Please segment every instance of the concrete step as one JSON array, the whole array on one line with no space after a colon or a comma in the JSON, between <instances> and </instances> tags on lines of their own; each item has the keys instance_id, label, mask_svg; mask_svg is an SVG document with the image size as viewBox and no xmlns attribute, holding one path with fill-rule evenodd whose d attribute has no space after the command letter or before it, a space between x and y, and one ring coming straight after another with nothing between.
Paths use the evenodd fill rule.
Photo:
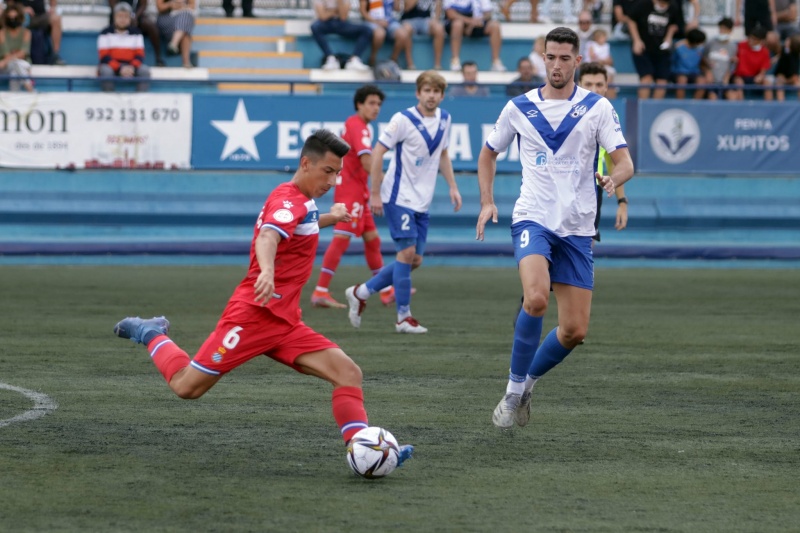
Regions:
<instances>
[{"instance_id":1,"label":"concrete step","mask_svg":"<svg viewBox=\"0 0 800 533\"><path fill-rule=\"evenodd\" d=\"M278 19L252 19L230 18L201 18L196 21L195 36L217 36L258 37L264 37L273 36L277 37L285 35L285 21Z\"/></svg>"},{"instance_id":2,"label":"concrete step","mask_svg":"<svg viewBox=\"0 0 800 533\"><path fill-rule=\"evenodd\" d=\"M295 38L287 36L234 36L207 35L203 36L195 36L193 40L193 49L197 51L231 51L254 52L286 52L295 50Z\"/></svg>"},{"instance_id":3,"label":"concrete step","mask_svg":"<svg viewBox=\"0 0 800 533\"><path fill-rule=\"evenodd\" d=\"M201 51L198 55L199 65L205 68L240 68L245 69L249 68L264 69L297 69L302 68L303 57L299 52L252 52L230 51Z\"/></svg>"},{"instance_id":4,"label":"concrete step","mask_svg":"<svg viewBox=\"0 0 800 533\"><path fill-rule=\"evenodd\" d=\"M216 84L219 92L249 93L276 94L319 94L322 90L322 86L317 84L311 84L299 83L295 84L285 83L249 83L245 82L239 83L232 83L228 82Z\"/></svg>"},{"instance_id":5,"label":"concrete step","mask_svg":"<svg viewBox=\"0 0 800 533\"><path fill-rule=\"evenodd\" d=\"M221 67L208 68L209 79L239 80L256 82L269 80L269 82L292 81L310 81L309 76L311 70L299 68L243 68Z\"/></svg>"}]
</instances>

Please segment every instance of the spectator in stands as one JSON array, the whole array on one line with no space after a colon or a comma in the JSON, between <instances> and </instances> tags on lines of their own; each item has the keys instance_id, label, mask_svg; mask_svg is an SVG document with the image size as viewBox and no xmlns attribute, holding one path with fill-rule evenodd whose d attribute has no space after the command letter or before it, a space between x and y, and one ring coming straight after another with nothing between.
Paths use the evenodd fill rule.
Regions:
<instances>
[{"instance_id":1,"label":"spectator in stands","mask_svg":"<svg viewBox=\"0 0 800 533\"><path fill-rule=\"evenodd\" d=\"M611 27L611 39L621 41L632 39L628 29L628 14L633 7L639 0L612 0Z\"/></svg>"},{"instance_id":2,"label":"spectator in stands","mask_svg":"<svg viewBox=\"0 0 800 533\"><path fill-rule=\"evenodd\" d=\"M576 22L575 13L583 9L592 12L599 0L561 0L561 7L562 15L560 19L562 23L571 24ZM553 0L545 0L540 13L539 0L530 0L530 22L535 23L548 23L552 22L552 8ZM500 8L501 12L507 21L511 21L511 7L517 0L505 0ZM600 10L603 6L600 2Z\"/></svg>"},{"instance_id":3,"label":"spectator in stands","mask_svg":"<svg viewBox=\"0 0 800 533\"><path fill-rule=\"evenodd\" d=\"M671 64L671 48L674 35L677 30L678 16L678 6L667 0L641 0L631 8L627 16L627 22L632 41L633 61L642 85L637 93L640 99L650 98L652 89L648 87L654 83L665 86L670 76ZM652 98L659 99L665 98L666 88L659 87L652 91Z\"/></svg>"},{"instance_id":4,"label":"spectator in stands","mask_svg":"<svg viewBox=\"0 0 800 533\"><path fill-rule=\"evenodd\" d=\"M740 87L738 89L731 91L731 99L738 100L743 100L745 95L742 85L768 85L767 73L771 67L771 60L769 52L763 44L767 35L767 29L757 25L750 33L747 39L738 44L736 68L733 73L733 84ZM764 99L772 100L772 91L764 91Z\"/></svg>"},{"instance_id":5,"label":"spectator in stands","mask_svg":"<svg viewBox=\"0 0 800 533\"><path fill-rule=\"evenodd\" d=\"M241 0L242 14L242 18L255 18L255 15L253 13L253 0ZM233 0L223 0L222 5L226 17L229 18L233 17L234 9Z\"/></svg>"},{"instance_id":6,"label":"spectator in stands","mask_svg":"<svg viewBox=\"0 0 800 533\"><path fill-rule=\"evenodd\" d=\"M545 44L545 36L540 36L535 39L532 46L532 50L528 57L531 61L534 73L535 76L544 77L546 76L546 68L544 60Z\"/></svg>"},{"instance_id":7,"label":"spectator in stands","mask_svg":"<svg viewBox=\"0 0 800 533\"><path fill-rule=\"evenodd\" d=\"M587 10L582 10L578 16L578 26L576 33L580 40L580 45L579 54L585 59L587 57L586 50L587 44L596 28L594 27L592 13Z\"/></svg>"},{"instance_id":8,"label":"spectator in stands","mask_svg":"<svg viewBox=\"0 0 800 533\"><path fill-rule=\"evenodd\" d=\"M604 93L610 100L616 97L616 89L611 87L616 71L613 66L614 62L611 52L610 45L608 42L608 34L603 28L598 28L592 34L591 38L586 45L586 54L582 60L602 64L605 68L606 80L608 85Z\"/></svg>"},{"instance_id":9,"label":"spectator in stands","mask_svg":"<svg viewBox=\"0 0 800 533\"><path fill-rule=\"evenodd\" d=\"M415 69L413 58L411 54L411 28L402 24L394 16L394 0L360 0L360 12L362 17L372 30L372 51L368 63L372 66L377 65L377 56L387 37L394 43L390 59L397 64L401 52L405 53L407 69Z\"/></svg>"},{"instance_id":10,"label":"spectator in stands","mask_svg":"<svg viewBox=\"0 0 800 533\"><path fill-rule=\"evenodd\" d=\"M493 8L491 0L444 0L443 5L445 12L445 29L451 38L451 48L452 56L450 70L456 71L461 69L460 52L462 41L465 36L475 38L489 37L492 61L491 70L502 72L507 71L500 58L500 51L502 43L500 24L491 18Z\"/></svg>"},{"instance_id":11,"label":"spectator in stands","mask_svg":"<svg viewBox=\"0 0 800 533\"><path fill-rule=\"evenodd\" d=\"M15 0L15 3L23 7L23 10L30 18L28 25L29 29L33 32L40 31L45 35L50 35L52 47L50 58L50 63L56 65L65 65L64 61L60 56L60 50L62 38L62 19L57 10L57 0L50 0L49 11L45 4L45 0Z\"/></svg>"},{"instance_id":12,"label":"spectator in stands","mask_svg":"<svg viewBox=\"0 0 800 533\"><path fill-rule=\"evenodd\" d=\"M797 0L774 0L776 26L776 30L779 40L785 43L786 39L800 32L797 22L798 16Z\"/></svg>"},{"instance_id":13,"label":"spectator in stands","mask_svg":"<svg viewBox=\"0 0 800 533\"><path fill-rule=\"evenodd\" d=\"M167 53L171 55L181 55L183 66L187 68L192 68L191 58L192 34L195 24L195 0L156 0L158 12L157 24L161 33L168 42L167 47Z\"/></svg>"},{"instance_id":14,"label":"spectator in stands","mask_svg":"<svg viewBox=\"0 0 800 533\"><path fill-rule=\"evenodd\" d=\"M100 63L97 74L102 78L136 78L142 80L137 85L137 91L145 91L149 88L147 81L150 77L149 67L144 63L145 53L143 36L140 30L132 24L133 14L130 4L121 1L115 7L113 13L114 23L102 31L98 38L97 44ZM114 82L106 79L102 84L102 90L111 93L114 89Z\"/></svg>"},{"instance_id":15,"label":"spectator in stands","mask_svg":"<svg viewBox=\"0 0 800 533\"><path fill-rule=\"evenodd\" d=\"M694 29L699 27L700 6L700 0L671 0L678 7L678 29L675 35L676 40L686 38L688 30Z\"/></svg>"},{"instance_id":16,"label":"spectator in stands","mask_svg":"<svg viewBox=\"0 0 800 533\"><path fill-rule=\"evenodd\" d=\"M724 86L729 84L732 71L736 61L738 47L731 37L734 24L732 18L724 17L718 23L719 33L704 47L702 67L706 83L720 86ZM715 100L725 95L722 89L718 87L707 92L708 99Z\"/></svg>"},{"instance_id":17,"label":"spectator in stands","mask_svg":"<svg viewBox=\"0 0 800 533\"><path fill-rule=\"evenodd\" d=\"M517 65L517 71L519 75L513 82L506 87L506 95L510 97L515 97L524 94L541 86L544 82L544 78L540 76L535 75L533 66L529 57L526 56L519 59Z\"/></svg>"},{"instance_id":18,"label":"spectator in stands","mask_svg":"<svg viewBox=\"0 0 800 533\"><path fill-rule=\"evenodd\" d=\"M451 98L468 97L487 97L491 94L488 87L479 84L477 80L478 69L477 64L473 61L465 61L461 68L463 80L462 84L452 86L449 93Z\"/></svg>"},{"instance_id":19,"label":"spectator in stands","mask_svg":"<svg viewBox=\"0 0 800 533\"><path fill-rule=\"evenodd\" d=\"M440 22L442 15L442 0L406 0L403 4L404 11L401 16L401 22L410 28L411 35L429 35L432 39L433 49L434 69L442 71L442 58L445 36L444 25Z\"/></svg>"},{"instance_id":20,"label":"spectator in stands","mask_svg":"<svg viewBox=\"0 0 800 533\"><path fill-rule=\"evenodd\" d=\"M9 5L2 16L2 30L0 30L0 73L8 75L12 78L9 82L9 90L18 91L23 88L28 91L34 91L33 81L30 77L31 71L30 55L31 31L22 26L25 14L19 5Z\"/></svg>"},{"instance_id":21,"label":"spectator in stands","mask_svg":"<svg viewBox=\"0 0 800 533\"><path fill-rule=\"evenodd\" d=\"M760 26L767 32L772 32L777 25L777 20L774 0L743 0L736 0L735 17L735 25L738 26L744 23L744 27L745 35L749 36L756 26Z\"/></svg>"},{"instance_id":22,"label":"spectator in stands","mask_svg":"<svg viewBox=\"0 0 800 533\"><path fill-rule=\"evenodd\" d=\"M156 66L163 67L165 63L162 56L161 43L158 27L155 18L148 9L148 0L108 0L111 11L110 23L113 27L114 21L114 8L120 2L126 2L131 4L133 16L131 25L139 28L143 34L147 36L151 43L155 54L155 62Z\"/></svg>"},{"instance_id":23,"label":"spectator in stands","mask_svg":"<svg viewBox=\"0 0 800 533\"><path fill-rule=\"evenodd\" d=\"M340 66L339 61L329 45L326 35L333 34L356 40L353 53L346 63L345 68L357 71L366 71L370 69L361 61L361 56L369 45L372 38L372 30L364 23L353 23L348 20L350 5L349 0L313 0L316 19L311 26L311 30L313 37L325 56L325 61L322 67L325 70L338 70Z\"/></svg>"},{"instance_id":24,"label":"spectator in stands","mask_svg":"<svg viewBox=\"0 0 800 533\"><path fill-rule=\"evenodd\" d=\"M783 86L790 85L800 89L800 77L798 73L800 70L800 34L794 34L786 39L775 68L775 82L776 86ZM785 101L785 93L783 89L776 90L776 99L779 101ZM800 99L800 92L797 97Z\"/></svg>"},{"instance_id":25,"label":"spectator in stands","mask_svg":"<svg viewBox=\"0 0 800 533\"><path fill-rule=\"evenodd\" d=\"M695 28L688 31L686 39L677 42L672 57L672 72L675 83L679 85L696 84L703 79L701 66L703 55L703 45L706 40L705 32ZM680 87L675 90L676 98L681 99L685 98L686 92L685 88ZM694 99L702 99L705 91L699 86L694 93Z\"/></svg>"}]
</instances>

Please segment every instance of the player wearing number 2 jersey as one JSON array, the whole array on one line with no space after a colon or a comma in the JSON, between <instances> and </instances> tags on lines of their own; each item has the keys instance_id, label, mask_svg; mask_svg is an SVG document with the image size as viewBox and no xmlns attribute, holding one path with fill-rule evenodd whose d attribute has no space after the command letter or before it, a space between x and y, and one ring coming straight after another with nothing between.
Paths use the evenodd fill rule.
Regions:
<instances>
[{"instance_id":1,"label":"player wearing number 2 jersey","mask_svg":"<svg viewBox=\"0 0 800 533\"><path fill-rule=\"evenodd\" d=\"M481 208L475 235L482 241L487 221L497 222L497 210L492 196L497 154L506 150L511 142L518 142L522 167L522 186L512 216L512 238L524 295L523 306L516 320L509 378L505 394L493 413L493 424L502 428L529 423L532 388L538 379L561 361L582 341L588 330L593 284L592 240L597 202L595 178L609 195L633 176L633 164L616 114L608 99L574 85L575 71L581 60L579 38L573 30L561 27L553 30L546 36L544 57L547 76L545 85L513 99L506 105L479 156L478 168ZM540 342L543 318L547 309L551 287L558 305L558 325ZM598 174L597 166L599 146L606 149L615 164L610 176Z\"/></svg>"},{"instance_id":2,"label":"player wearing number 2 jersey","mask_svg":"<svg viewBox=\"0 0 800 533\"><path fill-rule=\"evenodd\" d=\"M400 333L424 333L428 330L412 317L410 309L411 287L411 270L421 265L427 237L429 215L428 210L433 197L437 176L440 171L449 185L451 201L457 211L461 205L461 197L456 184L450 159L447 151L450 122L449 113L439 108L446 86L444 78L434 71L426 71L419 75L416 82L418 105L395 114L380 138L373 153L370 206L377 217L385 214L397 253L395 262L386 266L369 281L346 289L351 324L356 328L360 327L362 312L370 295L390 285L394 286L397 311L396 331ZM383 155L394 148L394 153L384 179L383 166Z\"/></svg>"},{"instance_id":3,"label":"player wearing number 2 jersey","mask_svg":"<svg viewBox=\"0 0 800 533\"><path fill-rule=\"evenodd\" d=\"M304 373L329 381L334 386L332 396L333 414L346 444L357 431L368 426L361 385L362 371L337 345L303 323L299 303L302 289L312 272L320 228L351 219L343 204L334 204L328 214L319 215L314 199L322 196L333 186L342 166L342 158L350 146L328 130L319 130L307 139L301 151L300 165L291 181L280 185L269 195L255 225L248 273L233 293L216 327L192 360L167 335L169 323L163 316L143 321L139 317L122 319L114 328L114 334L146 345L153 361L175 394L184 399L196 399L213 387L225 373L260 355L264 355ZM401 449L400 462L410 457L413 447L407 446Z\"/></svg>"}]
</instances>

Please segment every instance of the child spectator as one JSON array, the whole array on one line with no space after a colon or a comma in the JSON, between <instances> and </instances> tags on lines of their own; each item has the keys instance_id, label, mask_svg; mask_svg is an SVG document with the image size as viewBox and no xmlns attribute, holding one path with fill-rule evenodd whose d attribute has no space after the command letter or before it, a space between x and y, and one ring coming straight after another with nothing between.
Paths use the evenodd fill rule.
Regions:
<instances>
[{"instance_id":1,"label":"child spectator","mask_svg":"<svg viewBox=\"0 0 800 533\"><path fill-rule=\"evenodd\" d=\"M155 65L161 67L166 66L162 56L161 44L159 32L155 17L149 8L152 4L146 0L108 0L111 11L110 23L113 27L114 8L120 2L126 2L131 4L133 13L132 26L138 27L145 36L147 36L151 43L155 54Z\"/></svg>"},{"instance_id":2,"label":"child spectator","mask_svg":"<svg viewBox=\"0 0 800 533\"><path fill-rule=\"evenodd\" d=\"M442 0L405 0L403 4L404 11L401 16L401 22L410 28L411 35L428 35L432 38L434 66L434 70L442 70L442 58L445 36L444 25L440 22L442 11Z\"/></svg>"},{"instance_id":3,"label":"child spectator","mask_svg":"<svg viewBox=\"0 0 800 533\"><path fill-rule=\"evenodd\" d=\"M192 68L191 58L192 34L195 24L195 0L157 0L158 15L157 24L162 34L168 42L166 51L171 55L181 55L183 66L187 68Z\"/></svg>"},{"instance_id":4,"label":"child spectator","mask_svg":"<svg viewBox=\"0 0 800 533\"><path fill-rule=\"evenodd\" d=\"M737 51L737 63L733 75L733 84L740 87L730 92L732 100L744 100L744 90L740 88L744 85L767 85L767 73L771 66L771 61L769 52L763 44L767 34L767 30L760 26L756 26L751 32L746 40L739 43ZM764 99L772 100L771 91L764 91Z\"/></svg>"},{"instance_id":5,"label":"child spectator","mask_svg":"<svg viewBox=\"0 0 800 533\"><path fill-rule=\"evenodd\" d=\"M363 18L372 30L372 51L368 63L372 66L377 65L377 53L383 45L387 37L395 43L390 58L397 64L401 51L405 53L407 69L415 69L411 51L411 29L398 21L394 15L394 0L360 0L360 12Z\"/></svg>"},{"instance_id":6,"label":"child spectator","mask_svg":"<svg viewBox=\"0 0 800 533\"><path fill-rule=\"evenodd\" d=\"M144 62L145 52L143 35L138 28L131 26L133 15L131 5L125 2L120 2L114 6L113 16L114 22L102 31L98 38L97 44L100 63L97 74L102 78L112 78L116 76L123 78L137 78L143 80L147 80L151 77L149 68ZM109 92L114 91L114 82L105 79L102 83L102 91ZM141 81L137 85L137 91L146 91L148 87L147 81Z\"/></svg>"},{"instance_id":7,"label":"child spectator","mask_svg":"<svg viewBox=\"0 0 800 533\"><path fill-rule=\"evenodd\" d=\"M461 70L460 54L461 44L464 37L478 38L489 37L492 61L491 71L505 72L506 68L500 58L500 52L502 41L500 24L492 18L493 6L491 0L443 0L446 18L445 29L451 38L451 48L452 56L450 70L455 71Z\"/></svg>"},{"instance_id":8,"label":"child spectator","mask_svg":"<svg viewBox=\"0 0 800 533\"><path fill-rule=\"evenodd\" d=\"M724 86L729 84L731 75L736 59L738 46L731 38L732 31L734 24L732 19L725 17L718 22L719 34L712 39L704 49L703 54L702 69L704 73L705 83L714 85ZM707 92L707 97L713 101L723 96L723 89L716 88Z\"/></svg>"},{"instance_id":9,"label":"child spectator","mask_svg":"<svg viewBox=\"0 0 800 533\"><path fill-rule=\"evenodd\" d=\"M616 97L616 89L612 89L613 80L616 72L613 66L614 61L611 52L610 45L608 42L608 33L603 29L597 29L591 34L591 38L586 45L586 61L602 64L605 68L607 76L608 89L605 96L610 99Z\"/></svg>"},{"instance_id":10,"label":"child spectator","mask_svg":"<svg viewBox=\"0 0 800 533\"><path fill-rule=\"evenodd\" d=\"M775 69L775 82L776 86L780 86L791 85L796 87L800 87L800 78L799 74L800 68L800 34L795 34L786 39ZM776 91L776 99L779 101L785 101L785 94L784 90L780 89Z\"/></svg>"},{"instance_id":11,"label":"child spectator","mask_svg":"<svg viewBox=\"0 0 800 533\"><path fill-rule=\"evenodd\" d=\"M353 23L348 20L350 5L348 0L314 0L314 8L316 19L311 26L311 31L315 41L322 51L325 57L325 61L322 67L325 70L338 70L340 65L329 44L326 35L333 34L356 40L353 53L345 65L346 69L360 71L368 71L369 67L363 64L361 56L371 42L372 36L372 29L364 23Z\"/></svg>"},{"instance_id":12,"label":"child spectator","mask_svg":"<svg viewBox=\"0 0 800 533\"><path fill-rule=\"evenodd\" d=\"M9 90L18 91L22 88L28 91L33 91L34 87L33 81L30 77L31 68L30 57L31 31L23 27L24 13L21 7L12 4L8 6L2 17L3 24L0 33L0 73L7 74L13 78L9 82ZM24 81L19 81L20 77Z\"/></svg>"},{"instance_id":13,"label":"child spectator","mask_svg":"<svg viewBox=\"0 0 800 533\"><path fill-rule=\"evenodd\" d=\"M686 38L676 43L672 58L672 71L675 83L681 86L689 84L695 84L702 78L702 71L701 66L703 54L703 44L706 40L706 36L704 32L696 28L688 31ZM695 88L694 99L702 99L704 94L704 89L700 88ZM676 98L681 99L685 98L685 88L680 87L676 89Z\"/></svg>"}]
</instances>

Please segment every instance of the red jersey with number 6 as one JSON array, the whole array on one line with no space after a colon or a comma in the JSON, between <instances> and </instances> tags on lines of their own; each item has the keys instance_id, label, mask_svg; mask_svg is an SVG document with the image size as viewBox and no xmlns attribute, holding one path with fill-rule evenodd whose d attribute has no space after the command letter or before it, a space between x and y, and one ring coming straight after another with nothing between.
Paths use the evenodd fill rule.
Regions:
<instances>
[{"instance_id":1,"label":"red jersey with number 6","mask_svg":"<svg viewBox=\"0 0 800 533\"><path fill-rule=\"evenodd\" d=\"M281 238L277 249L274 266L274 276L275 292L267 307L276 317L282 319L290 324L294 324L301 320L301 312L299 303L302 289L311 275L319 238L319 213L314 200L307 198L293 182L287 182L278 186L268 197L256 223L250 251L250 264L248 273L233 293L230 301L240 301L259 306L260 302L255 302L254 285L261 271L255 253L255 242L262 229L268 228L280 234Z\"/></svg>"},{"instance_id":2,"label":"red jersey with number 6","mask_svg":"<svg viewBox=\"0 0 800 533\"><path fill-rule=\"evenodd\" d=\"M340 137L349 144L352 149L343 157L343 168L334 192L334 201L341 202L339 198L346 199L351 199L361 192L365 200L369 198L369 190L368 186L369 174L363 167L360 158L363 154L372 154L372 139L367 123L356 113L346 120Z\"/></svg>"}]
</instances>

